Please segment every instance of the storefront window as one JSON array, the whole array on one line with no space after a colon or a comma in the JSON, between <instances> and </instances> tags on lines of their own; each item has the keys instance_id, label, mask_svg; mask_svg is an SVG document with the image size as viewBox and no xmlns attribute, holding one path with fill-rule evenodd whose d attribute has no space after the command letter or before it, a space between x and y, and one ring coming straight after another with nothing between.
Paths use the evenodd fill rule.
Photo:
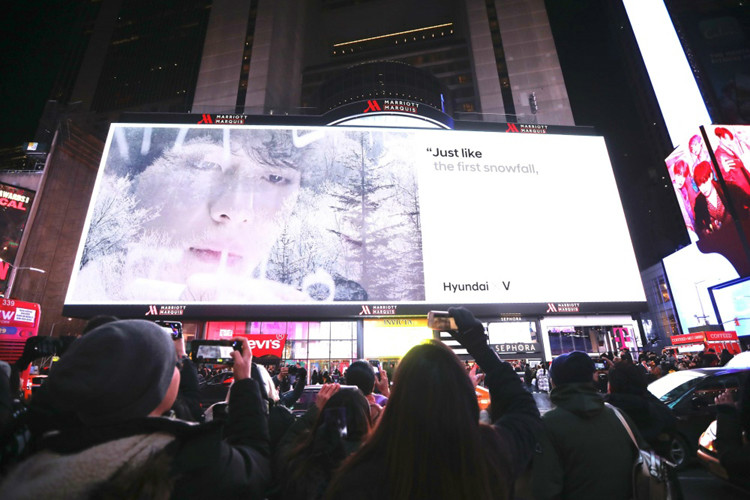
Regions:
<instances>
[{"instance_id":1,"label":"storefront window","mask_svg":"<svg viewBox=\"0 0 750 500\"><path fill-rule=\"evenodd\" d=\"M598 352L598 348L595 348L591 340L590 333L570 327L566 328L556 328L549 330L548 334L549 338L551 354L554 356L574 351L581 351L589 353L594 352Z\"/></svg>"},{"instance_id":2,"label":"storefront window","mask_svg":"<svg viewBox=\"0 0 750 500\"><path fill-rule=\"evenodd\" d=\"M316 323L318 322L310 324L308 332L308 338L311 340L324 339L326 340L330 338L330 323Z\"/></svg>"},{"instance_id":3,"label":"storefront window","mask_svg":"<svg viewBox=\"0 0 750 500\"><path fill-rule=\"evenodd\" d=\"M329 358L330 353L329 342L325 341L309 341L308 346L308 356L312 358L321 359L325 359Z\"/></svg>"},{"instance_id":4,"label":"storefront window","mask_svg":"<svg viewBox=\"0 0 750 500\"><path fill-rule=\"evenodd\" d=\"M331 351L330 356L331 358L348 359L354 359L356 356L356 347L354 343L350 341L331 341L330 343Z\"/></svg>"},{"instance_id":5,"label":"storefront window","mask_svg":"<svg viewBox=\"0 0 750 500\"><path fill-rule=\"evenodd\" d=\"M289 341L288 339L287 344L291 344L291 354L290 358L296 360L300 360L308 358L308 342L304 341Z\"/></svg>"},{"instance_id":6,"label":"storefront window","mask_svg":"<svg viewBox=\"0 0 750 500\"><path fill-rule=\"evenodd\" d=\"M230 338L236 335L286 335L286 340L281 361L286 364L298 364L305 366L315 365L325 371L332 367L344 367L357 357L357 323L353 321L342 322L206 322L206 339L215 340Z\"/></svg>"},{"instance_id":7,"label":"storefront window","mask_svg":"<svg viewBox=\"0 0 750 500\"><path fill-rule=\"evenodd\" d=\"M368 359L397 359L403 357L413 346L433 337L433 331L427 327L426 318L397 318L392 319L373 319L364 321L364 357Z\"/></svg>"},{"instance_id":8,"label":"storefront window","mask_svg":"<svg viewBox=\"0 0 750 500\"><path fill-rule=\"evenodd\" d=\"M356 324L352 322L337 322L333 323L330 323L330 336L331 340L337 339L338 340L351 340L356 338Z\"/></svg>"}]
</instances>

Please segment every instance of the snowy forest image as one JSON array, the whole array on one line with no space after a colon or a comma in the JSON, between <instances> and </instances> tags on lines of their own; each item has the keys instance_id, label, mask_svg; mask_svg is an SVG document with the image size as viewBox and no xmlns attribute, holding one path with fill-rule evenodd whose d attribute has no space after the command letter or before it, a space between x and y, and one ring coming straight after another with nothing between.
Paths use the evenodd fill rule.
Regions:
<instances>
[{"instance_id":1,"label":"snowy forest image","mask_svg":"<svg viewBox=\"0 0 750 500\"><path fill-rule=\"evenodd\" d=\"M224 303L292 303L314 301L424 301L425 295L416 157L408 130L316 128L315 139L294 147L283 137L289 130L265 140L270 150L259 153L256 139L246 162L253 165L241 176L220 162L212 151L232 141L233 154L240 134L254 134L253 130L192 129L188 138L166 127L162 129L130 128L112 142L91 215L72 298L79 301L131 302L159 300ZM214 206L234 199L256 204L254 224L229 230L227 214L216 215ZM272 157L273 166L265 167L263 157ZM210 182L222 175L221 185ZM253 187L243 185L253 176Z\"/></svg>"},{"instance_id":2,"label":"snowy forest image","mask_svg":"<svg viewBox=\"0 0 750 500\"><path fill-rule=\"evenodd\" d=\"M301 286L311 269L322 269L331 275L337 284L337 300L358 300L348 294L356 293L352 281L364 288L368 300L415 301L424 300L424 284L419 202L416 174L408 134L382 131L347 131L333 136L322 144L320 168L314 171L310 187L303 187L294 215L286 225L269 258L267 276L276 281Z\"/></svg>"}]
</instances>

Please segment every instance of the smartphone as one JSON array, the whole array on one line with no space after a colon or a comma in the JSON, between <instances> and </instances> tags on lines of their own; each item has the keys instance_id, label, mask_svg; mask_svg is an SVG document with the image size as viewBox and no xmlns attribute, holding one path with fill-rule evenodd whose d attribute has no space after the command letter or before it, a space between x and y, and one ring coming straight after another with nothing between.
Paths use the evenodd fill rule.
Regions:
<instances>
[{"instance_id":1,"label":"smartphone","mask_svg":"<svg viewBox=\"0 0 750 500\"><path fill-rule=\"evenodd\" d=\"M233 365L233 360L231 354L233 350L241 351L241 342L237 341L225 340L211 341L199 340L192 342L191 349L191 358L194 362L208 364L216 364Z\"/></svg>"},{"instance_id":2,"label":"smartphone","mask_svg":"<svg viewBox=\"0 0 750 500\"><path fill-rule=\"evenodd\" d=\"M594 365L596 370L605 370L606 368L606 363L602 362L595 362Z\"/></svg>"},{"instance_id":3,"label":"smartphone","mask_svg":"<svg viewBox=\"0 0 750 500\"><path fill-rule=\"evenodd\" d=\"M381 380L380 368L381 364L379 360L371 360L369 361L373 368L375 375L378 380Z\"/></svg>"},{"instance_id":4,"label":"smartphone","mask_svg":"<svg viewBox=\"0 0 750 500\"><path fill-rule=\"evenodd\" d=\"M154 322L163 328L166 332L170 334L173 340L176 340L182 337L183 332L182 323L180 322L164 321L158 320Z\"/></svg>"},{"instance_id":5,"label":"smartphone","mask_svg":"<svg viewBox=\"0 0 750 500\"><path fill-rule=\"evenodd\" d=\"M333 408L327 408L323 410L323 419L326 424L338 430L339 434L343 438L347 437L347 416L345 407L335 407Z\"/></svg>"},{"instance_id":6,"label":"smartphone","mask_svg":"<svg viewBox=\"0 0 750 500\"><path fill-rule=\"evenodd\" d=\"M428 327L433 330L443 331L458 330L458 328L453 317L451 317L447 311L429 311L427 319Z\"/></svg>"}]
</instances>

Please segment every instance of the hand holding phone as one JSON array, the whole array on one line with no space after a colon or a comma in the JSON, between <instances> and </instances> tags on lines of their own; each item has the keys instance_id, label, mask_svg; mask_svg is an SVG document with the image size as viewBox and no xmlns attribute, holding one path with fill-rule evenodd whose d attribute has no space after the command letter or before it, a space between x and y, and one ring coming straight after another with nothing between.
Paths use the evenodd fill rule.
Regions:
<instances>
[{"instance_id":1,"label":"hand holding phone","mask_svg":"<svg viewBox=\"0 0 750 500\"><path fill-rule=\"evenodd\" d=\"M337 382L333 384L324 384L320 389L315 400L315 404L319 410L323 409L325 405L332 395L339 391L341 387Z\"/></svg>"},{"instance_id":2,"label":"hand holding phone","mask_svg":"<svg viewBox=\"0 0 750 500\"><path fill-rule=\"evenodd\" d=\"M454 319L447 311L429 311L427 320L429 329L440 331L448 331L457 330L458 328Z\"/></svg>"},{"instance_id":3,"label":"hand holding phone","mask_svg":"<svg viewBox=\"0 0 750 500\"><path fill-rule=\"evenodd\" d=\"M235 380L241 380L250 378L253 354L247 338L243 337L235 337L233 345L234 349L231 353L231 356L234 362L233 371Z\"/></svg>"}]
</instances>

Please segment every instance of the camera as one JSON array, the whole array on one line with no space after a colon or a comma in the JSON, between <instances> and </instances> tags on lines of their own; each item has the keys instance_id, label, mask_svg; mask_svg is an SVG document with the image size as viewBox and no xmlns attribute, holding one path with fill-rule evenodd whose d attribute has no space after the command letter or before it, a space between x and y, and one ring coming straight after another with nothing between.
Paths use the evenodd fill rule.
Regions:
<instances>
[{"instance_id":1,"label":"camera","mask_svg":"<svg viewBox=\"0 0 750 500\"><path fill-rule=\"evenodd\" d=\"M605 362L595 362L594 365L596 370L606 370L607 366Z\"/></svg>"},{"instance_id":2,"label":"camera","mask_svg":"<svg viewBox=\"0 0 750 500\"><path fill-rule=\"evenodd\" d=\"M233 365L233 360L231 354L233 350L240 351L242 345L240 341L224 340L194 340L191 344L190 358L196 363L211 364L216 364Z\"/></svg>"}]
</instances>

